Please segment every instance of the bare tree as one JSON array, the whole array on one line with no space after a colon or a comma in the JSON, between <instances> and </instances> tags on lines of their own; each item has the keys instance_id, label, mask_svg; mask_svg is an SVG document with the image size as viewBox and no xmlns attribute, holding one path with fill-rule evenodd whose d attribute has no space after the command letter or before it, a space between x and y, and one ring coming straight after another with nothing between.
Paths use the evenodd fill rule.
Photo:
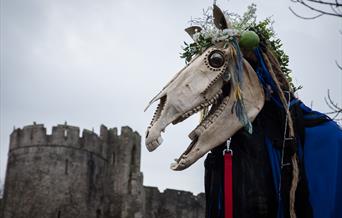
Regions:
<instances>
[{"instance_id":1,"label":"bare tree","mask_svg":"<svg viewBox=\"0 0 342 218\"><path fill-rule=\"evenodd\" d=\"M330 91L328 89L327 93L327 97L324 98L326 105L330 108L331 112L325 113L334 117L331 118L337 121L342 121L342 107L338 105L335 101L333 101L330 95Z\"/></svg>"},{"instance_id":2,"label":"bare tree","mask_svg":"<svg viewBox=\"0 0 342 218\"><path fill-rule=\"evenodd\" d=\"M289 7L290 11L296 16L303 19L315 19L319 17L324 15L333 16L337 17L342 18L342 4L341 0L290 0L294 3L299 4L316 13L312 16L304 16L297 13L293 8Z\"/></svg>"},{"instance_id":3,"label":"bare tree","mask_svg":"<svg viewBox=\"0 0 342 218\"><path fill-rule=\"evenodd\" d=\"M304 16L297 13L293 8L289 7L289 10L296 16L302 19L315 19L324 15L337 17L338 18L342 18L342 4L341 0L291 0L292 3L298 4L314 12L315 14L311 16ZM330 95L330 90L328 90L327 93L327 97L324 98L326 104L330 109L331 111L326 113L326 114L331 116L334 120L341 122L342 120L342 107L340 106L333 100L332 99ZM335 63L338 69L342 72L342 65L338 63L335 59ZM342 34L342 31L339 32Z\"/></svg>"}]
</instances>

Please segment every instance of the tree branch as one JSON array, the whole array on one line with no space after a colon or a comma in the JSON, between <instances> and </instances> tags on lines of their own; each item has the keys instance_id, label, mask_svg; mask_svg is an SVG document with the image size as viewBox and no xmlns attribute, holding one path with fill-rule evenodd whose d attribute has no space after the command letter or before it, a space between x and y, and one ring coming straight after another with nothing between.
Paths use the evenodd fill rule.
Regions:
<instances>
[{"instance_id":1,"label":"tree branch","mask_svg":"<svg viewBox=\"0 0 342 218\"><path fill-rule=\"evenodd\" d=\"M330 90L328 89L327 93L327 97L324 98L326 105L333 111L325 113L326 114L334 115L332 119L338 121L340 121L342 118L338 118L339 115L342 114L342 109L337 103L332 100L330 94Z\"/></svg>"},{"instance_id":2,"label":"tree branch","mask_svg":"<svg viewBox=\"0 0 342 218\"><path fill-rule=\"evenodd\" d=\"M317 4L328 5L337 7L341 7L342 6L341 2L340 4L337 0L335 0L335 3L323 1L317 0L308 0L306 1L312 2Z\"/></svg>"},{"instance_id":3,"label":"tree branch","mask_svg":"<svg viewBox=\"0 0 342 218\"><path fill-rule=\"evenodd\" d=\"M322 13L326 15L334 16L338 17L342 17L342 14L337 14L321 10L322 9L318 9L306 3L305 1L301 0L298 2L310 9L317 12Z\"/></svg>"},{"instance_id":4,"label":"tree branch","mask_svg":"<svg viewBox=\"0 0 342 218\"><path fill-rule=\"evenodd\" d=\"M319 17L323 15L326 15L338 17L342 18L342 14L341 10L342 6L342 3L339 3L338 0L335 0L335 3L326 1L316 0L290 0L291 2L298 3L309 9L318 13L318 15L311 17L307 17L300 15L294 11L290 6L289 9L295 16L296 16L302 19L314 19ZM326 6L330 6L330 11L327 11ZM315 5L316 6L314 6L308 3L311 3ZM318 8L318 6L323 6L320 8Z\"/></svg>"},{"instance_id":5,"label":"tree branch","mask_svg":"<svg viewBox=\"0 0 342 218\"><path fill-rule=\"evenodd\" d=\"M296 16L302 19L310 20L311 19L315 19L323 15L325 14L321 13L315 16L311 17L306 17L302 16L297 13L290 7L289 6L289 10Z\"/></svg>"},{"instance_id":6,"label":"tree branch","mask_svg":"<svg viewBox=\"0 0 342 218\"><path fill-rule=\"evenodd\" d=\"M342 70L342 66L336 61L338 60L335 60L335 63L340 70Z\"/></svg>"}]
</instances>

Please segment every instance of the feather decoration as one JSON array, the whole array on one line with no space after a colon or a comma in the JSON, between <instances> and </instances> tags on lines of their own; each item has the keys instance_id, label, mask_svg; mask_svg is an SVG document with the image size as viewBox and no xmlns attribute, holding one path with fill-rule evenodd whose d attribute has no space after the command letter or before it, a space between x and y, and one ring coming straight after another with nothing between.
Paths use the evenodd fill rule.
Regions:
<instances>
[{"instance_id":1,"label":"feather decoration","mask_svg":"<svg viewBox=\"0 0 342 218\"><path fill-rule=\"evenodd\" d=\"M233 46L230 46L229 49L228 54L229 52L229 57L227 61L228 61L228 69L227 69L231 74L231 81L232 89L235 97L236 95L236 91L239 86L239 80L237 70L237 66L236 68L237 62L237 56L236 51Z\"/></svg>"},{"instance_id":2,"label":"feather decoration","mask_svg":"<svg viewBox=\"0 0 342 218\"><path fill-rule=\"evenodd\" d=\"M246 131L250 134L252 134L253 130L252 125L249 119L248 118L245 107L243 100L237 100L237 101L235 105L235 112L239 120L244 127Z\"/></svg>"},{"instance_id":3,"label":"feather decoration","mask_svg":"<svg viewBox=\"0 0 342 218\"><path fill-rule=\"evenodd\" d=\"M238 101L243 99L242 98L241 87L243 80L242 74L243 76L242 67L242 58L240 50L238 45L237 44L235 38L232 42L232 46L233 45L230 50L230 61L233 62L229 64L230 68L230 72L232 72L232 81L233 91L234 95Z\"/></svg>"},{"instance_id":4,"label":"feather decoration","mask_svg":"<svg viewBox=\"0 0 342 218\"><path fill-rule=\"evenodd\" d=\"M241 86L243 82L243 59L241 51L236 39L235 37L232 41L233 46L230 53L231 54L231 58L230 60L234 62L229 65L230 66L234 67L234 69L231 69L230 72L234 72L231 77L232 77L233 94L236 99L236 102L233 109L235 111L236 115L241 123L249 134L252 134L252 125L249 119L248 118L243 99L243 94L241 90Z\"/></svg>"},{"instance_id":5,"label":"feather decoration","mask_svg":"<svg viewBox=\"0 0 342 218\"><path fill-rule=\"evenodd\" d=\"M236 64L237 78L239 85L241 85L243 81L243 59L241 51L236 38L234 37L231 42L234 48L235 48L236 54Z\"/></svg>"},{"instance_id":6,"label":"feather decoration","mask_svg":"<svg viewBox=\"0 0 342 218\"><path fill-rule=\"evenodd\" d=\"M242 100L242 92L240 86L237 86L235 90L235 98L238 100Z\"/></svg>"}]
</instances>

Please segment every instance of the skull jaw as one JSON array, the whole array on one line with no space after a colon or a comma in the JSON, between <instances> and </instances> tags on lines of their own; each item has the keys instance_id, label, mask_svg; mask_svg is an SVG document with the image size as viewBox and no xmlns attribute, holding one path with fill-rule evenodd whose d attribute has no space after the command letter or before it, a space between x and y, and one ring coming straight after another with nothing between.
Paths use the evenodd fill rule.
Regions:
<instances>
[{"instance_id":1,"label":"skull jaw","mask_svg":"<svg viewBox=\"0 0 342 218\"><path fill-rule=\"evenodd\" d=\"M161 132L165 129L168 124L161 125L162 122L158 122L158 120L152 127L148 127L146 131L145 145L149 152L151 152L153 151L162 144L163 140L161 136Z\"/></svg>"},{"instance_id":2,"label":"skull jaw","mask_svg":"<svg viewBox=\"0 0 342 218\"><path fill-rule=\"evenodd\" d=\"M154 151L156 148L162 144L163 140L161 136L161 132L164 132L166 127L175 120L183 114L182 110L176 107L165 100L166 101L161 101L160 105L158 107L156 113L157 113L157 117L156 119L152 121L151 125L147 128L145 138L145 144L147 148L150 152Z\"/></svg>"},{"instance_id":3,"label":"skull jaw","mask_svg":"<svg viewBox=\"0 0 342 218\"><path fill-rule=\"evenodd\" d=\"M198 127L191 133L193 141L188 148L180 157L175 163L171 164L171 169L177 171L183 170L189 167L204 155L214 148L218 146L229 139L235 132L242 128L242 124L238 120L236 116L230 112L229 108L234 104L234 99L229 99L228 103L225 107L225 109L217 118L215 122L205 129L201 126Z\"/></svg>"},{"instance_id":4,"label":"skull jaw","mask_svg":"<svg viewBox=\"0 0 342 218\"><path fill-rule=\"evenodd\" d=\"M239 130L243 127L241 123L235 115L228 110L226 110L227 113L222 114L219 120L202 133L199 137L192 142L188 148L180 157L176 162L171 164L171 169L176 171L180 171L185 169L189 167L199 159L211 150L225 142L235 134ZM247 115L251 122L255 119L258 114L263 106L264 102L263 100L257 107L249 108L249 112Z\"/></svg>"},{"instance_id":5,"label":"skull jaw","mask_svg":"<svg viewBox=\"0 0 342 218\"><path fill-rule=\"evenodd\" d=\"M161 109L157 109L157 117L146 130L146 134L145 143L147 148L150 152L155 150L156 148L160 146L163 141L161 136L161 132L164 132L165 128L171 123L175 125L178 123L183 121L189 117L203 109L211 104L215 103L222 94L222 90L220 88L222 85L222 80L216 83L218 84L213 85L213 89L211 93L207 93L207 98L202 96L198 94L199 97L190 96L190 99L196 99L191 104L186 101L182 102L178 100L174 100L175 98L171 95L165 94L165 96L170 96L167 101L161 101L161 105L159 105ZM205 100L208 98L210 100Z\"/></svg>"},{"instance_id":6,"label":"skull jaw","mask_svg":"<svg viewBox=\"0 0 342 218\"><path fill-rule=\"evenodd\" d=\"M205 154L211 150L224 142L234 135L238 130L242 128L242 125L233 111L236 99L233 97L226 96L223 101L226 101L221 105L222 101L217 107L219 112L217 115L214 111L212 118L214 119L207 122L211 125L199 126L189 136L193 141L188 148L175 163L171 165L171 169L176 170L183 170L190 166ZM162 105L163 110L159 110L157 119L147 131L145 144L148 150L151 151L155 150L162 142L161 133L169 124L178 120L182 121L181 116L184 115L184 107L180 108L173 99L179 97L174 93L167 93L171 90L167 90L164 94L169 96L168 99L165 103L165 108L163 104ZM242 84L241 90L243 94L243 100L245 104L248 119L252 122L255 118L262 108L265 100L263 89L260 84L257 76L252 67L244 60L244 76L245 80ZM189 100L193 100L190 97Z\"/></svg>"},{"instance_id":7,"label":"skull jaw","mask_svg":"<svg viewBox=\"0 0 342 218\"><path fill-rule=\"evenodd\" d=\"M200 125L190 134L193 141L185 152L180 157L176 162L171 165L171 170L183 170L187 168L208 152L214 148L225 142L234 135L237 131L243 127L243 126L232 109L234 107L236 100L233 96L231 97L227 96L223 101L227 101L226 102L221 114L219 114L212 124L205 128ZM263 107L265 100L264 92L255 73L249 65L247 65L247 70L249 73L249 80L246 80L243 87L244 93L244 101L248 119L253 122Z\"/></svg>"}]
</instances>

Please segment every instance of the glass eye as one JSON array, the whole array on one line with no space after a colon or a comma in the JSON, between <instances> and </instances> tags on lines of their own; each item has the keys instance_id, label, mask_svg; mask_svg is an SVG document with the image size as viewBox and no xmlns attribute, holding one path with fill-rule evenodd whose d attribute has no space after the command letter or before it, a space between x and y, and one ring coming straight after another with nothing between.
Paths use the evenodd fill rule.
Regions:
<instances>
[{"instance_id":1,"label":"glass eye","mask_svg":"<svg viewBox=\"0 0 342 218\"><path fill-rule=\"evenodd\" d=\"M222 67L224 64L225 60L223 52L217 50L210 53L210 54L208 58L209 63L211 67L218 68Z\"/></svg>"}]
</instances>

